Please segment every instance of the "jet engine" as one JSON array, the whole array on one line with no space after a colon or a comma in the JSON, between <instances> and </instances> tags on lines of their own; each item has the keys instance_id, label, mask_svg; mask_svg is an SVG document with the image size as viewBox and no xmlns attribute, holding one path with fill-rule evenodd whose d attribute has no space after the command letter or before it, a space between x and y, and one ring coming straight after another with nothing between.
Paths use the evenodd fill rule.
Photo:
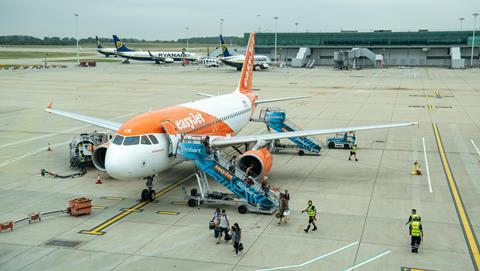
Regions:
<instances>
[{"instance_id":1,"label":"jet engine","mask_svg":"<svg viewBox=\"0 0 480 271\"><path fill-rule=\"evenodd\" d=\"M110 143L104 143L96 148L93 153L92 157L92 161L94 165L98 170L106 172L105 165L105 159L109 144Z\"/></svg>"},{"instance_id":2,"label":"jet engine","mask_svg":"<svg viewBox=\"0 0 480 271\"><path fill-rule=\"evenodd\" d=\"M256 150L251 150L244 153L239 159L239 163L244 170L252 165L252 172L259 176L266 175L270 170L272 165L273 159L272 155L267 148L264 148Z\"/></svg>"}]
</instances>

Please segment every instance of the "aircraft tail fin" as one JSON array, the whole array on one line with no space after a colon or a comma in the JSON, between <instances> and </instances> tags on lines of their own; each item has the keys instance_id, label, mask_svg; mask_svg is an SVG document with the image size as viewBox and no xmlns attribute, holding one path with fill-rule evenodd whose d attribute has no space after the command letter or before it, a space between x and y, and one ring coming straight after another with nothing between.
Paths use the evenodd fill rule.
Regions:
<instances>
[{"instance_id":1,"label":"aircraft tail fin","mask_svg":"<svg viewBox=\"0 0 480 271\"><path fill-rule=\"evenodd\" d=\"M98 49L103 48L101 44L99 38L98 40L98 36L96 36L96 40L97 48L100 48Z\"/></svg>"},{"instance_id":2,"label":"aircraft tail fin","mask_svg":"<svg viewBox=\"0 0 480 271\"><path fill-rule=\"evenodd\" d=\"M247 93L252 91L252 82L254 63L254 56L255 38L255 34L253 31L250 35L243 65L240 78L239 84L237 90L238 91L242 93Z\"/></svg>"},{"instance_id":3,"label":"aircraft tail fin","mask_svg":"<svg viewBox=\"0 0 480 271\"><path fill-rule=\"evenodd\" d=\"M119 36L113 35L113 38L116 50L118 51L116 52L126 52L135 51L130 49L125 45L125 43L121 41L118 37Z\"/></svg>"},{"instance_id":4,"label":"aircraft tail fin","mask_svg":"<svg viewBox=\"0 0 480 271\"><path fill-rule=\"evenodd\" d=\"M222 35L220 35L220 41L223 54L224 57L227 57L232 56L228 50L228 49L225 43L224 39Z\"/></svg>"}]
</instances>

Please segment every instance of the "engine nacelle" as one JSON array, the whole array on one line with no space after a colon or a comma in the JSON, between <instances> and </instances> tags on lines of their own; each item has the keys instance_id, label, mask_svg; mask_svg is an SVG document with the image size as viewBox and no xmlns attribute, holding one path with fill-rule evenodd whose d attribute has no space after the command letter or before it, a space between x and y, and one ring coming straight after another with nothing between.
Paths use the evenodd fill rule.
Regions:
<instances>
[{"instance_id":1,"label":"engine nacelle","mask_svg":"<svg viewBox=\"0 0 480 271\"><path fill-rule=\"evenodd\" d=\"M98 170L106 172L105 165L105 159L109 144L111 143L107 142L97 147L94 151L92 157L92 161L94 165Z\"/></svg>"},{"instance_id":2,"label":"engine nacelle","mask_svg":"<svg viewBox=\"0 0 480 271\"><path fill-rule=\"evenodd\" d=\"M267 174L270 170L272 165L273 159L272 155L267 148L263 148L258 150L251 150L244 153L239 159L239 163L244 170L252 165L252 172L259 176L263 176Z\"/></svg>"}]
</instances>

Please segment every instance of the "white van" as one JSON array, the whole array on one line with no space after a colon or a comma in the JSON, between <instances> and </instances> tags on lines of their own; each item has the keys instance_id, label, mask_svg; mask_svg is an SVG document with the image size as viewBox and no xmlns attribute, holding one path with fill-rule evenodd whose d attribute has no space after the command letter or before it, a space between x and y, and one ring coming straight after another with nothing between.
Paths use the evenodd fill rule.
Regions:
<instances>
[{"instance_id":1,"label":"white van","mask_svg":"<svg viewBox=\"0 0 480 271\"><path fill-rule=\"evenodd\" d=\"M219 67L219 63L218 63L217 59L203 59L203 63L205 66L206 67Z\"/></svg>"}]
</instances>

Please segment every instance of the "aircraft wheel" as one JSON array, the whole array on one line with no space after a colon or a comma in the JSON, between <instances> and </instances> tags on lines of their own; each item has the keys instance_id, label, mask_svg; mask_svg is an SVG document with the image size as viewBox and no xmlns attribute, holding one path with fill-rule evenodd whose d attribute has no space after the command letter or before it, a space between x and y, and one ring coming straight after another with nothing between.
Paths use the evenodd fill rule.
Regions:
<instances>
[{"instance_id":1,"label":"aircraft wheel","mask_svg":"<svg viewBox=\"0 0 480 271\"><path fill-rule=\"evenodd\" d=\"M149 199L149 191L147 189L143 189L145 190L142 190L141 197L141 201L148 201Z\"/></svg>"},{"instance_id":2,"label":"aircraft wheel","mask_svg":"<svg viewBox=\"0 0 480 271\"><path fill-rule=\"evenodd\" d=\"M350 145L348 144L344 144L344 149L350 149Z\"/></svg>"},{"instance_id":3,"label":"aircraft wheel","mask_svg":"<svg viewBox=\"0 0 480 271\"><path fill-rule=\"evenodd\" d=\"M244 205L240 205L238 208L239 213L241 214L245 214L247 211L247 207Z\"/></svg>"},{"instance_id":4,"label":"aircraft wheel","mask_svg":"<svg viewBox=\"0 0 480 271\"><path fill-rule=\"evenodd\" d=\"M302 150L299 150L298 153L299 156L302 156L306 153Z\"/></svg>"},{"instance_id":5,"label":"aircraft wheel","mask_svg":"<svg viewBox=\"0 0 480 271\"><path fill-rule=\"evenodd\" d=\"M189 207L195 207L197 204L197 200L196 200L192 198L190 198L187 203Z\"/></svg>"},{"instance_id":6,"label":"aircraft wheel","mask_svg":"<svg viewBox=\"0 0 480 271\"><path fill-rule=\"evenodd\" d=\"M335 143L333 142L329 142L327 146L328 146L329 149L331 149L335 148Z\"/></svg>"},{"instance_id":7,"label":"aircraft wheel","mask_svg":"<svg viewBox=\"0 0 480 271\"><path fill-rule=\"evenodd\" d=\"M156 198L156 194L155 190L150 190L149 193L149 199L150 201L154 201Z\"/></svg>"}]
</instances>

